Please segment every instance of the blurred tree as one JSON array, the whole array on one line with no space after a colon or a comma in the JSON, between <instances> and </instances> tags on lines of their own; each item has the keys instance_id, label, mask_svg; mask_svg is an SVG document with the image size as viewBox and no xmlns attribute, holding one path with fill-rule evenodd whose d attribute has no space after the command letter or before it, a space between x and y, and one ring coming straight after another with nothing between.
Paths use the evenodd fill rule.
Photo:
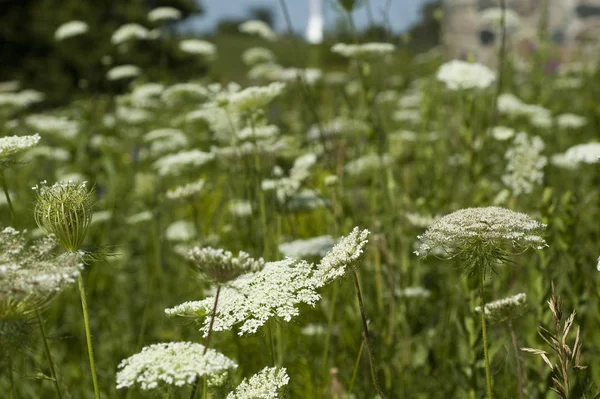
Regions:
<instances>
[{"instance_id":1,"label":"blurred tree","mask_svg":"<svg viewBox=\"0 0 600 399\"><path fill-rule=\"evenodd\" d=\"M49 101L56 103L66 101L79 87L95 91L106 89L105 74L111 64L134 63L143 69L149 77L158 76L159 58L165 59L176 73L184 73L186 68L183 64L186 59L176 47L173 39L166 38L160 41L141 41L132 45L125 51L119 51L110 42L111 35L122 24L134 22L153 29L147 18L148 11L159 6L175 7L182 12L183 19L202 10L195 0L111 0L93 1L71 0L0 0L0 13L2 20L0 27L0 76L4 79L17 79L25 86L30 86L45 92ZM60 41L55 41L54 32L62 24L74 20L81 20L88 24L90 30L85 34Z\"/></svg>"},{"instance_id":2,"label":"blurred tree","mask_svg":"<svg viewBox=\"0 0 600 399\"><path fill-rule=\"evenodd\" d=\"M441 20L442 0L436 0L424 4L421 10L421 20L410 28L408 33L411 40L410 44L413 49L418 52L425 51L432 47L436 46L440 43L441 25Z\"/></svg>"}]
</instances>

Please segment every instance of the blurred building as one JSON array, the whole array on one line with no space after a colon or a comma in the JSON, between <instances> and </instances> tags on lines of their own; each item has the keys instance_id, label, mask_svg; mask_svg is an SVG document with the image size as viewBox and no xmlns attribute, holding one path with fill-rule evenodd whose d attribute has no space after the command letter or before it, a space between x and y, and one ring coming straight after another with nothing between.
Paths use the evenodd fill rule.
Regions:
<instances>
[{"instance_id":1,"label":"blurred building","mask_svg":"<svg viewBox=\"0 0 600 399\"><path fill-rule=\"evenodd\" d=\"M505 22L508 46L512 52L524 56L533 52L542 39L554 43L561 58L566 59L574 57L576 52L586 46L592 46L595 50L600 40L600 0L506 0L506 13ZM444 5L443 42L449 55L455 58L463 58L471 57L481 62L494 65L501 40L500 9L500 0L445 0ZM595 52L590 56L597 57Z\"/></svg>"}]
</instances>

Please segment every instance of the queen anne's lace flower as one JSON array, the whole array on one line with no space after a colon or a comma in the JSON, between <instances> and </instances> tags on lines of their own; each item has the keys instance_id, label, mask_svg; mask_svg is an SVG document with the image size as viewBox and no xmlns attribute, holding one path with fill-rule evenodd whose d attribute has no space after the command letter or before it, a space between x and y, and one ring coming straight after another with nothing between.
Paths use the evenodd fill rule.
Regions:
<instances>
[{"instance_id":1,"label":"queen anne's lace flower","mask_svg":"<svg viewBox=\"0 0 600 399\"><path fill-rule=\"evenodd\" d=\"M111 42L114 46L133 39L143 40L148 38L149 34L148 29L139 24L133 23L129 23L119 27L112 35Z\"/></svg>"},{"instance_id":2,"label":"queen anne's lace flower","mask_svg":"<svg viewBox=\"0 0 600 399\"><path fill-rule=\"evenodd\" d=\"M506 172L502 177L502 181L512 190L515 195L526 194L531 193L534 187L541 184L544 174L543 170L547 163L547 157L541 154L544 148L544 144L541 138L537 136L529 138L526 133L521 132L517 135L511 148L506 152L505 157L507 161Z\"/></svg>"},{"instance_id":3,"label":"queen anne's lace flower","mask_svg":"<svg viewBox=\"0 0 600 399\"><path fill-rule=\"evenodd\" d=\"M176 175L182 172L182 170L188 167L199 167L214 159L214 154L206 153L196 149L188 151L183 151L163 157L154 162L153 167L158 170L158 172L161 176Z\"/></svg>"},{"instance_id":4,"label":"queen anne's lace flower","mask_svg":"<svg viewBox=\"0 0 600 399\"><path fill-rule=\"evenodd\" d=\"M278 317L288 321L299 314L298 304L303 303L313 306L320 297L316 290L317 286L312 276L312 265L304 261L289 258L276 262L268 262L261 271L242 275L221 289L213 327L214 331L228 330L239 324L239 335L254 333L272 317ZM208 331L210 320L210 315L215 301L215 297L209 297L201 301L187 302L166 310L166 314L204 319L201 330L206 335Z\"/></svg>"},{"instance_id":5,"label":"queen anne's lace flower","mask_svg":"<svg viewBox=\"0 0 600 399\"><path fill-rule=\"evenodd\" d=\"M545 229L546 225L532 219L528 215L503 208L492 206L493 207L471 208L463 209L446 215L429 227L425 233L417 238L422 242L416 252L417 256L426 256L436 249L457 256L468 256L495 257L499 251L511 253L521 252L529 248L541 249L546 246L546 241L538 235Z\"/></svg>"},{"instance_id":6,"label":"queen anne's lace flower","mask_svg":"<svg viewBox=\"0 0 600 399\"><path fill-rule=\"evenodd\" d=\"M368 242L369 230L361 230L356 226L349 235L340 239L330 252L328 252L318 265L315 271L315 278L319 286L323 286L336 279L352 271L357 265L363 254L365 246Z\"/></svg>"},{"instance_id":7,"label":"queen anne's lace flower","mask_svg":"<svg viewBox=\"0 0 600 399\"><path fill-rule=\"evenodd\" d=\"M112 81L133 78L139 76L141 73L141 69L134 65L130 65L122 65L113 67L108 71L106 75L107 79Z\"/></svg>"},{"instance_id":8,"label":"queen anne's lace flower","mask_svg":"<svg viewBox=\"0 0 600 399\"><path fill-rule=\"evenodd\" d=\"M118 366L119 370L116 376L117 389L127 388L137 384L144 390L155 389L162 385L174 385L178 387L195 383L200 377L218 375L227 370L237 368L237 364L222 354L210 349L204 354L205 347L199 344L188 342L172 342L155 344L143 348L141 352L123 360Z\"/></svg>"},{"instance_id":9,"label":"queen anne's lace flower","mask_svg":"<svg viewBox=\"0 0 600 399\"><path fill-rule=\"evenodd\" d=\"M555 166L571 169L575 168L582 164L595 164L599 162L600 154L600 142L593 142L591 143L581 144L571 147L564 153L556 154L552 156L551 161Z\"/></svg>"},{"instance_id":10,"label":"queen anne's lace flower","mask_svg":"<svg viewBox=\"0 0 600 399\"><path fill-rule=\"evenodd\" d=\"M274 62L275 60L275 56L272 51L266 48L260 47L253 47L246 50L242 53L242 59L245 64L251 66L259 64Z\"/></svg>"},{"instance_id":11,"label":"queen anne's lace flower","mask_svg":"<svg viewBox=\"0 0 600 399\"><path fill-rule=\"evenodd\" d=\"M227 399L276 399L280 398L280 392L289 382L289 377L286 372L286 368L267 367L248 379L244 379L240 385L232 392L228 394Z\"/></svg>"},{"instance_id":12,"label":"queen anne's lace flower","mask_svg":"<svg viewBox=\"0 0 600 399\"><path fill-rule=\"evenodd\" d=\"M205 182L204 178L199 180L183 185L167 191L166 196L168 199L175 200L180 200L190 198L202 192Z\"/></svg>"},{"instance_id":13,"label":"queen anne's lace flower","mask_svg":"<svg viewBox=\"0 0 600 399\"><path fill-rule=\"evenodd\" d=\"M242 112L261 108L267 105L285 89L285 84L280 82L275 82L266 86L258 87L260 86L249 87L243 90L233 93L228 96L228 103L230 107L237 111Z\"/></svg>"},{"instance_id":14,"label":"queen anne's lace flower","mask_svg":"<svg viewBox=\"0 0 600 399\"><path fill-rule=\"evenodd\" d=\"M272 41L278 38L272 30L270 26L263 21L259 20L250 20L240 24L238 28L240 32L252 35L256 35L266 40Z\"/></svg>"},{"instance_id":15,"label":"queen anne's lace flower","mask_svg":"<svg viewBox=\"0 0 600 399\"><path fill-rule=\"evenodd\" d=\"M203 56L207 58L213 58L216 54L216 46L208 41L196 39L187 39L180 41L179 46L180 50L186 53L190 54L199 55Z\"/></svg>"},{"instance_id":16,"label":"queen anne's lace flower","mask_svg":"<svg viewBox=\"0 0 600 399\"><path fill-rule=\"evenodd\" d=\"M226 283L238 277L243 274L253 272L258 272L264 267L265 263L262 258L256 259L251 258L249 254L241 250L235 258L230 251L208 247L203 248L195 247L188 252L189 258L197 268L199 272L210 280L221 284Z\"/></svg>"},{"instance_id":17,"label":"queen anne's lace flower","mask_svg":"<svg viewBox=\"0 0 600 399\"><path fill-rule=\"evenodd\" d=\"M38 134L27 136L9 136L0 138L0 159L26 150L35 147L38 143L40 139L40 135Z\"/></svg>"},{"instance_id":18,"label":"queen anne's lace flower","mask_svg":"<svg viewBox=\"0 0 600 399\"><path fill-rule=\"evenodd\" d=\"M334 45L331 49L332 53L336 53L348 58L358 58L382 56L391 53L395 51L395 45L388 43L383 43L371 42L373 43L353 44L349 44L339 43Z\"/></svg>"},{"instance_id":19,"label":"queen anne's lace flower","mask_svg":"<svg viewBox=\"0 0 600 399\"><path fill-rule=\"evenodd\" d=\"M578 129L584 127L588 123L585 117L574 114L568 113L564 113L566 114L561 114L557 116L557 125L562 128L569 129Z\"/></svg>"},{"instance_id":20,"label":"queen anne's lace flower","mask_svg":"<svg viewBox=\"0 0 600 399\"><path fill-rule=\"evenodd\" d=\"M490 86L496 79L495 73L486 66L478 63L470 63L458 60L453 60L442 65L439 69L436 75L437 79L445 83L447 88L451 90L472 89L477 88L484 89Z\"/></svg>"},{"instance_id":21,"label":"queen anne's lace flower","mask_svg":"<svg viewBox=\"0 0 600 399\"><path fill-rule=\"evenodd\" d=\"M301 239L279 244L279 251L288 257L299 258L305 258L315 256L324 256L332 249L335 243L334 239L330 235L326 235L305 239Z\"/></svg>"},{"instance_id":22,"label":"queen anne's lace flower","mask_svg":"<svg viewBox=\"0 0 600 399\"><path fill-rule=\"evenodd\" d=\"M159 22L173 20L177 20L181 19L182 15L181 11L175 8L171 7L158 7L150 11L149 11L147 16L149 21L154 22Z\"/></svg>"},{"instance_id":23,"label":"queen anne's lace flower","mask_svg":"<svg viewBox=\"0 0 600 399\"><path fill-rule=\"evenodd\" d=\"M83 21L79 21L73 20L75 21L70 21L63 24L58 27L55 32L54 36L56 41L60 41L72 37L84 34L88 32L89 28L87 24Z\"/></svg>"},{"instance_id":24,"label":"queen anne's lace flower","mask_svg":"<svg viewBox=\"0 0 600 399\"><path fill-rule=\"evenodd\" d=\"M493 323L500 323L512 320L517 318L524 314L527 309L526 294L521 293L516 295L499 300L498 300L485 304L485 314L488 320ZM475 312L481 312L481 307L479 306L475 308Z\"/></svg>"}]
</instances>

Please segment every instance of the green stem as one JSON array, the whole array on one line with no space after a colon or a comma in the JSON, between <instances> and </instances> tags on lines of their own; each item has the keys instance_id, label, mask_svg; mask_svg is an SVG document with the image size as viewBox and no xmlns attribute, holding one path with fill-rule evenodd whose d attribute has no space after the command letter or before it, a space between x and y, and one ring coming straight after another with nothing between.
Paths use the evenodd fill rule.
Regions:
<instances>
[{"instance_id":1,"label":"green stem","mask_svg":"<svg viewBox=\"0 0 600 399\"><path fill-rule=\"evenodd\" d=\"M333 290L331 298L330 311L328 317L328 324L325 345L322 364L326 371L327 370L330 345L333 327L333 323L334 319L336 302L337 298L338 286L337 284L333 284Z\"/></svg>"},{"instance_id":2,"label":"green stem","mask_svg":"<svg viewBox=\"0 0 600 399\"><path fill-rule=\"evenodd\" d=\"M49 365L52 379L55 387L57 398L62 399L62 393L61 393L53 361L47 340L47 338L44 327L43 322L39 310L36 310L36 314L41 334L43 339L44 347Z\"/></svg>"},{"instance_id":3,"label":"green stem","mask_svg":"<svg viewBox=\"0 0 600 399\"><path fill-rule=\"evenodd\" d=\"M96 369L94 358L92 341L89 323L89 319L87 303L84 285L83 280L81 274L78 278L78 283L81 301L83 315L87 346L90 365L92 376L95 398L100 399L100 394L98 384Z\"/></svg>"},{"instance_id":4,"label":"green stem","mask_svg":"<svg viewBox=\"0 0 600 399\"><path fill-rule=\"evenodd\" d=\"M358 353L353 370L352 378L351 379L348 393L352 393L356 376L358 371L358 367L360 363L360 360L362 356L362 352L364 348L364 345L365 341L361 339L361 344Z\"/></svg>"},{"instance_id":5,"label":"green stem","mask_svg":"<svg viewBox=\"0 0 600 399\"><path fill-rule=\"evenodd\" d=\"M12 202L9 194L5 176L3 171L0 171L0 183L4 192L7 202L11 216L12 224L12 226L16 228L16 218Z\"/></svg>"},{"instance_id":6,"label":"green stem","mask_svg":"<svg viewBox=\"0 0 600 399\"><path fill-rule=\"evenodd\" d=\"M12 399L16 398L16 389L14 381L13 371L13 367L12 354L11 350L7 350L8 362L9 379L10 383L10 399Z\"/></svg>"},{"instance_id":7,"label":"green stem","mask_svg":"<svg viewBox=\"0 0 600 399\"><path fill-rule=\"evenodd\" d=\"M513 327L512 322L508 322L508 327L511 335L511 339L514 353L516 365L518 397L518 399L523 399L523 390L524 386L523 379L522 366L520 361L519 352L516 335Z\"/></svg>"},{"instance_id":8,"label":"green stem","mask_svg":"<svg viewBox=\"0 0 600 399\"><path fill-rule=\"evenodd\" d=\"M386 399L386 397L379 385L376 374L374 357L372 345L370 340L368 326L361 293L358 278L356 271L353 271L353 278L359 304L364 332L364 341L367 347L369 358L372 381L376 391L382 399Z\"/></svg>"},{"instance_id":9,"label":"green stem","mask_svg":"<svg viewBox=\"0 0 600 399\"><path fill-rule=\"evenodd\" d=\"M487 393L488 399L493 399L492 390L489 355L488 351L487 334L486 324L485 317L485 310L484 287L484 275L483 271L480 271L480 302L481 300L480 310L482 327L483 341L485 364Z\"/></svg>"},{"instance_id":10,"label":"green stem","mask_svg":"<svg viewBox=\"0 0 600 399\"><path fill-rule=\"evenodd\" d=\"M272 362L273 366L276 366L277 362L276 361L275 348L273 336L272 331L272 321L268 321L267 324L268 324L267 329L267 340L268 338L271 354Z\"/></svg>"}]
</instances>

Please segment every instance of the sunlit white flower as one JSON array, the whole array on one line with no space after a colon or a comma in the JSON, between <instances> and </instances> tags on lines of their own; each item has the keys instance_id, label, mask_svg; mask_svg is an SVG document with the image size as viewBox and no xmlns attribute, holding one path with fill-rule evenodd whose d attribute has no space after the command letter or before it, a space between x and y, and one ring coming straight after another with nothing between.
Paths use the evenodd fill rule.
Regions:
<instances>
[{"instance_id":1,"label":"sunlit white flower","mask_svg":"<svg viewBox=\"0 0 600 399\"><path fill-rule=\"evenodd\" d=\"M357 266L359 261L362 257L370 234L369 230L361 230L356 226L347 236L341 237L332 249L326 254L318 265L315 271L315 276L318 286L323 286L342 276L353 271Z\"/></svg>"},{"instance_id":2,"label":"sunlit white flower","mask_svg":"<svg viewBox=\"0 0 600 399\"><path fill-rule=\"evenodd\" d=\"M134 65L127 64L125 65L115 66L108 71L106 75L107 79L113 81L133 78L139 76L141 73L141 69Z\"/></svg>"},{"instance_id":3,"label":"sunlit white flower","mask_svg":"<svg viewBox=\"0 0 600 399\"><path fill-rule=\"evenodd\" d=\"M205 183L205 179L201 179L175 188L167 191L166 196L168 199L175 200L180 200L189 198L201 193L204 187Z\"/></svg>"},{"instance_id":4,"label":"sunlit white flower","mask_svg":"<svg viewBox=\"0 0 600 399\"><path fill-rule=\"evenodd\" d=\"M279 127L275 125L265 125L267 126L246 127L242 129L237 132L237 137L241 140L250 140L271 138L275 137L279 135L280 131Z\"/></svg>"},{"instance_id":5,"label":"sunlit white flower","mask_svg":"<svg viewBox=\"0 0 600 399\"><path fill-rule=\"evenodd\" d=\"M149 345L143 348L141 352L123 360L118 366L119 370L116 376L117 389L128 388L138 384L142 390L154 389L164 385L184 386L194 384L199 378L206 376L217 375L229 369L237 369L237 364L222 354L210 348L204 353L205 347L199 344L188 342L172 342Z\"/></svg>"},{"instance_id":6,"label":"sunlit white flower","mask_svg":"<svg viewBox=\"0 0 600 399\"><path fill-rule=\"evenodd\" d=\"M501 250L510 253L518 253L530 248L540 249L546 246L546 242L539 234L545 229L546 225L536 221L523 213L515 212L508 209L491 206L493 207L467 208L446 215L430 226L424 234L418 237L421 243L416 253L419 256L426 256L436 249L450 255L468 256L475 250L479 251L478 256L495 256Z\"/></svg>"},{"instance_id":7,"label":"sunlit white flower","mask_svg":"<svg viewBox=\"0 0 600 399\"><path fill-rule=\"evenodd\" d=\"M334 239L330 235L325 235L306 239L300 239L289 242L283 243L279 245L279 251L288 257L297 258L305 258L317 256L324 256L332 249L335 243Z\"/></svg>"},{"instance_id":8,"label":"sunlit white flower","mask_svg":"<svg viewBox=\"0 0 600 399\"><path fill-rule=\"evenodd\" d=\"M172 241L189 241L193 239L196 235L194 223L182 220L171 223L165 231L165 236L167 240Z\"/></svg>"},{"instance_id":9,"label":"sunlit white flower","mask_svg":"<svg viewBox=\"0 0 600 399\"><path fill-rule=\"evenodd\" d=\"M285 368L271 367L267 367L248 379L244 379L240 385L232 392L228 394L227 399L276 399L280 398L282 389L288 384L290 380Z\"/></svg>"},{"instance_id":10,"label":"sunlit white flower","mask_svg":"<svg viewBox=\"0 0 600 399\"><path fill-rule=\"evenodd\" d=\"M324 139L342 135L347 136L359 136L368 134L371 130L370 125L363 120L359 119L344 117L338 117L319 125L313 125L307 132L307 139L312 141Z\"/></svg>"},{"instance_id":11,"label":"sunlit white flower","mask_svg":"<svg viewBox=\"0 0 600 399\"><path fill-rule=\"evenodd\" d=\"M408 287L401 289L396 290L395 293L398 297L403 298L427 298L431 296L431 292L425 288L418 286L413 287Z\"/></svg>"},{"instance_id":12,"label":"sunlit white flower","mask_svg":"<svg viewBox=\"0 0 600 399\"><path fill-rule=\"evenodd\" d=\"M253 35L256 35L266 40L272 41L278 38L272 30L270 26L263 21L259 20L251 20L240 24L238 28L240 32Z\"/></svg>"},{"instance_id":13,"label":"sunlit white flower","mask_svg":"<svg viewBox=\"0 0 600 399\"><path fill-rule=\"evenodd\" d=\"M46 146L38 146L31 149L22 155L22 158L26 161L30 161L36 158L44 158L50 160L62 162L66 162L70 161L71 157L71 153L63 148Z\"/></svg>"},{"instance_id":14,"label":"sunlit white flower","mask_svg":"<svg viewBox=\"0 0 600 399\"><path fill-rule=\"evenodd\" d=\"M585 117L574 114L569 113L565 113L557 116L557 125L562 128L569 129L578 129L583 127L587 124L587 120Z\"/></svg>"},{"instance_id":15,"label":"sunlit white flower","mask_svg":"<svg viewBox=\"0 0 600 399\"><path fill-rule=\"evenodd\" d=\"M181 11L175 8L171 7L157 7L148 12L147 18L151 22L157 22L178 20L181 19L182 15Z\"/></svg>"},{"instance_id":16,"label":"sunlit white flower","mask_svg":"<svg viewBox=\"0 0 600 399\"><path fill-rule=\"evenodd\" d=\"M196 267L199 272L207 279L218 284L224 284L229 282L244 274L249 273L257 272L263 269L265 262L263 258L254 259L247 253L241 250L235 257L232 252L210 247L194 247L188 253L188 257Z\"/></svg>"},{"instance_id":17,"label":"sunlit white flower","mask_svg":"<svg viewBox=\"0 0 600 399\"><path fill-rule=\"evenodd\" d=\"M12 136L0 137L0 159L26 150L35 147L38 143L41 138L38 133L30 136Z\"/></svg>"},{"instance_id":18,"label":"sunlit white flower","mask_svg":"<svg viewBox=\"0 0 600 399\"><path fill-rule=\"evenodd\" d=\"M352 44L337 43L331 49L332 53L336 53L348 58L358 58L382 56L389 54L395 51L395 46L390 43L382 43L372 42L374 43Z\"/></svg>"},{"instance_id":19,"label":"sunlit white flower","mask_svg":"<svg viewBox=\"0 0 600 399\"><path fill-rule=\"evenodd\" d=\"M407 212L405 215L406 218L412 226L420 228L426 228L435 222L440 219L440 216L422 215L424 214Z\"/></svg>"},{"instance_id":20,"label":"sunlit white flower","mask_svg":"<svg viewBox=\"0 0 600 399\"><path fill-rule=\"evenodd\" d=\"M471 63L459 60L453 60L444 64L439 68L436 76L438 80L444 82L449 90L473 89L475 88L484 89L492 85L496 78L495 73L485 65L477 63Z\"/></svg>"},{"instance_id":21,"label":"sunlit white flower","mask_svg":"<svg viewBox=\"0 0 600 399\"><path fill-rule=\"evenodd\" d=\"M234 109L240 112L261 108L269 104L276 97L281 94L286 84L279 82L275 82L265 86L260 86L249 87L238 92L231 94L228 99L229 106Z\"/></svg>"},{"instance_id":22,"label":"sunlit white flower","mask_svg":"<svg viewBox=\"0 0 600 399\"><path fill-rule=\"evenodd\" d=\"M502 299L487 303L484 308L486 317L491 323L501 323L516 319L517 318L524 314L527 309L526 294L522 293ZM481 307L477 306L474 310L478 313L481 311Z\"/></svg>"},{"instance_id":23,"label":"sunlit white flower","mask_svg":"<svg viewBox=\"0 0 600 399\"><path fill-rule=\"evenodd\" d=\"M130 97L132 105L139 107L150 107L158 105L158 101L164 89L164 85L157 83L145 83L135 87L132 91Z\"/></svg>"},{"instance_id":24,"label":"sunlit white flower","mask_svg":"<svg viewBox=\"0 0 600 399\"><path fill-rule=\"evenodd\" d=\"M287 322L299 314L298 304L303 303L313 306L320 297L316 290L316 285L312 275L312 265L304 261L288 258L282 261L266 263L261 271L242 275L220 290L219 302L214 319L213 331L224 331L239 325L238 335L254 333L272 317L278 317ZM187 302L166 310L167 314L202 319L201 331L206 335L208 330L215 298L209 297L201 301Z\"/></svg>"},{"instance_id":25,"label":"sunlit white flower","mask_svg":"<svg viewBox=\"0 0 600 399\"><path fill-rule=\"evenodd\" d=\"M381 170L392 163L392 157L388 154L384 154L381 156L376 153L370 153L347 163L344 167L344 171L351 176L359 177L360 176L371 175L377 171Z\"/></svg>"},{"instance_id":26,"label":"sunlit white flower","mask_svg":"<svg viewBox=\"0 0 600 399\"><path fill-rule=\"evenodd\" d=\"M63 24L58 27L55 32L54 35L55 40L60 41L72 37L84 34L88 32L89 28L87 24L82 21L78 21L74 20Z\"/></svg>"},{"instance_id":27,"label":"sunlit white flower","mask_svg":"<svg viewBox=\"0 0 600 399\"><path fill-rule=\"evenodd\" d=\"M509 93L502 93L498 98L497 103L497 107L498 111L504 114L515 115L524 113L524 105L526 104L514 95Z\"/></svg>"},{"instance_id":28,"label":"sunlit white flower","mask_svg":"<svg viewBox=\"0 0 600 399\"><path fill-rule=\"evenodd\" d=\"M286 82L297 82L302 81L309 85L313 85L322 79L323 73L320 69L314 68L298 69L300 68L287 68L279 70L277 74L277 79Z\"/></svg>"},{"instance_id":29,"label":"sunlit white flower","mask_svg":"<svg viewBox=\"0 0 600 399\"><path fill-rule=\"evenodd\" d=\"M421 114L419 110L413 109L402 109L394 112L392 116L392 119L399 122L411 122L415 123L419 122L421 118Z\"/></svg>"},{"instance_id":30,"label":"sunlit white flower","mask_svg":"<svg viewBox=\"0 0 600 399\"><path fill-rule=\"evenodd\" d=\"M154 216L152 212L150 211L143 211L138 213L131 215L126 218L126 223L130 225L134 225L145 222L153 220Z\"/></svg>"},{"instance_id":31,"label":"sunlit white flower","mask_svg":"<svg viewBox=\"0 0 600 399\"><path fill-rule=\"evenodd\" d=\"M513 146L506 151L505 158L507 161L506 172L502 177L502 181L512 190L515 195L528 194L532 192L534 187L541 184L543 179L544 174L543 170L547 163L547 157L541 154L544 148L544 143L541 138L537 136L530 138L525 132L520 132L516 136L513 142Z\"/></svg>"},{"instance_id":32,"label":"sunlit white flower","mask_svg":"<svg viewBox=\"0 0 600 399\"><path fill-rule=\"evenodd\" d=\"M33 90L25 90L15 93L0 93L0 107L5 106L10 106L18 108L25 108L31 105L42 101L45 99L45 95L43 93Z\"/></svg>"},{"instance_id":33,"label":"sunlit white flower","mask_svg":"<svg viewBox=\"0 0 600 399\"><path fill-rule=\"evenodd\" d=\"M491 134L493 138L499 141L505 141L510 139L514 137L515 135L515 130L511 128L503 126L494 126L491 130Z\"/></svg>"},{"instance_id":34,"label":"sunlit white flower","mask_svg":"<svg viewBox=\"0 0 600 399\"><path fill-rule=\"evenodd\" d=\"M274 53L270 50L266 48L262 47L253 47L246 50L242 53L242 59L245 64L250 66L263 63L267 63L274 62L275 58Z\"/></svg>"},{"instance_id":35,"label":"sunlit white flower","mask_svg":"<svg viewBox=\"0 0 600 399\"><path fill-rule=\"evenodd\" d=\"M121 26L112 34L111 39L111 43L114 45L118 45L127 41L134 40L143 40L148 38L149 33L148 29L139 24L133 23L129 23Z\"/></svg>"},{"instance_id":36,"label":"sunlit white flower","mask_svg":"<svg viewBox=\"0 0 600 399\"><path fill-rule=\"evenodd\" d=\"M208 41L197 39L187 39L179 42L179 46L180 50L186 53L196 55L200 55L209 59L215 58L216 54L216 46Z\"/></svg>"},{"instance_id":37,"label":"sunlit white flower","mask_svg":"<svg viewBox=\"0 0 600 399\"><path fill-rule=\"evenodd\" d=\"M228 206L228 211L233 215L239 217L247 217L252 215L252 204L250 201L237 199L235 200L230 200Z\"/></svg>"},{"instance_id":38,"label":"sunlit white flower","mask_svg":"<svg viewBox=\"0 0 600 399\"><path fill-rule=\"evenodd\" d=\"M205 98L208 94L208 90L203 86L199 84L193 83L178 83L173 85L166 88L161 95L161 99L169 104L173 104L179 101L197 101Z\"/></svg>"},{"instance_id":39,"label":"sunlit white flower","mask_svg":"<svg viewBox=\"0 0 600 399\"><path fill-rule=\"evenodd\" d=\"M581 144L570 147L565 153L553 155L550 162L556 166L567 168L575 168L582 164L595 164L599 162L600 152L600 142L592 142L585 144Z\"/></svg>"},{"instance_id":40,"label":"sunlit white flower","mask_svg":"<svg viewBox=\"0 0 600 399\"><path fill-rule=\"evenodd\" d=\"M69 119L65 117L45 114L33 114L25 117L25 124L38 132L51 135L55 137L59 137L63 139L70 140L76 137L80 130L80 125L78 121Z\"/></svg>"},{"instance_id":41,"label":"sunlit white flower","mask_svg":"<svg viewBox=\"0 0 600 399\"><path fill-rule=\"evenodd\" d=\"M182 172L184 169L192 167L199 167L214 159L214 154L203 152L196 149L187 151L183 151L163 157L154 162L153 167L158 170L159 175L163 176L172 175L176 175Z\"/></svg>"}]
</instances>

